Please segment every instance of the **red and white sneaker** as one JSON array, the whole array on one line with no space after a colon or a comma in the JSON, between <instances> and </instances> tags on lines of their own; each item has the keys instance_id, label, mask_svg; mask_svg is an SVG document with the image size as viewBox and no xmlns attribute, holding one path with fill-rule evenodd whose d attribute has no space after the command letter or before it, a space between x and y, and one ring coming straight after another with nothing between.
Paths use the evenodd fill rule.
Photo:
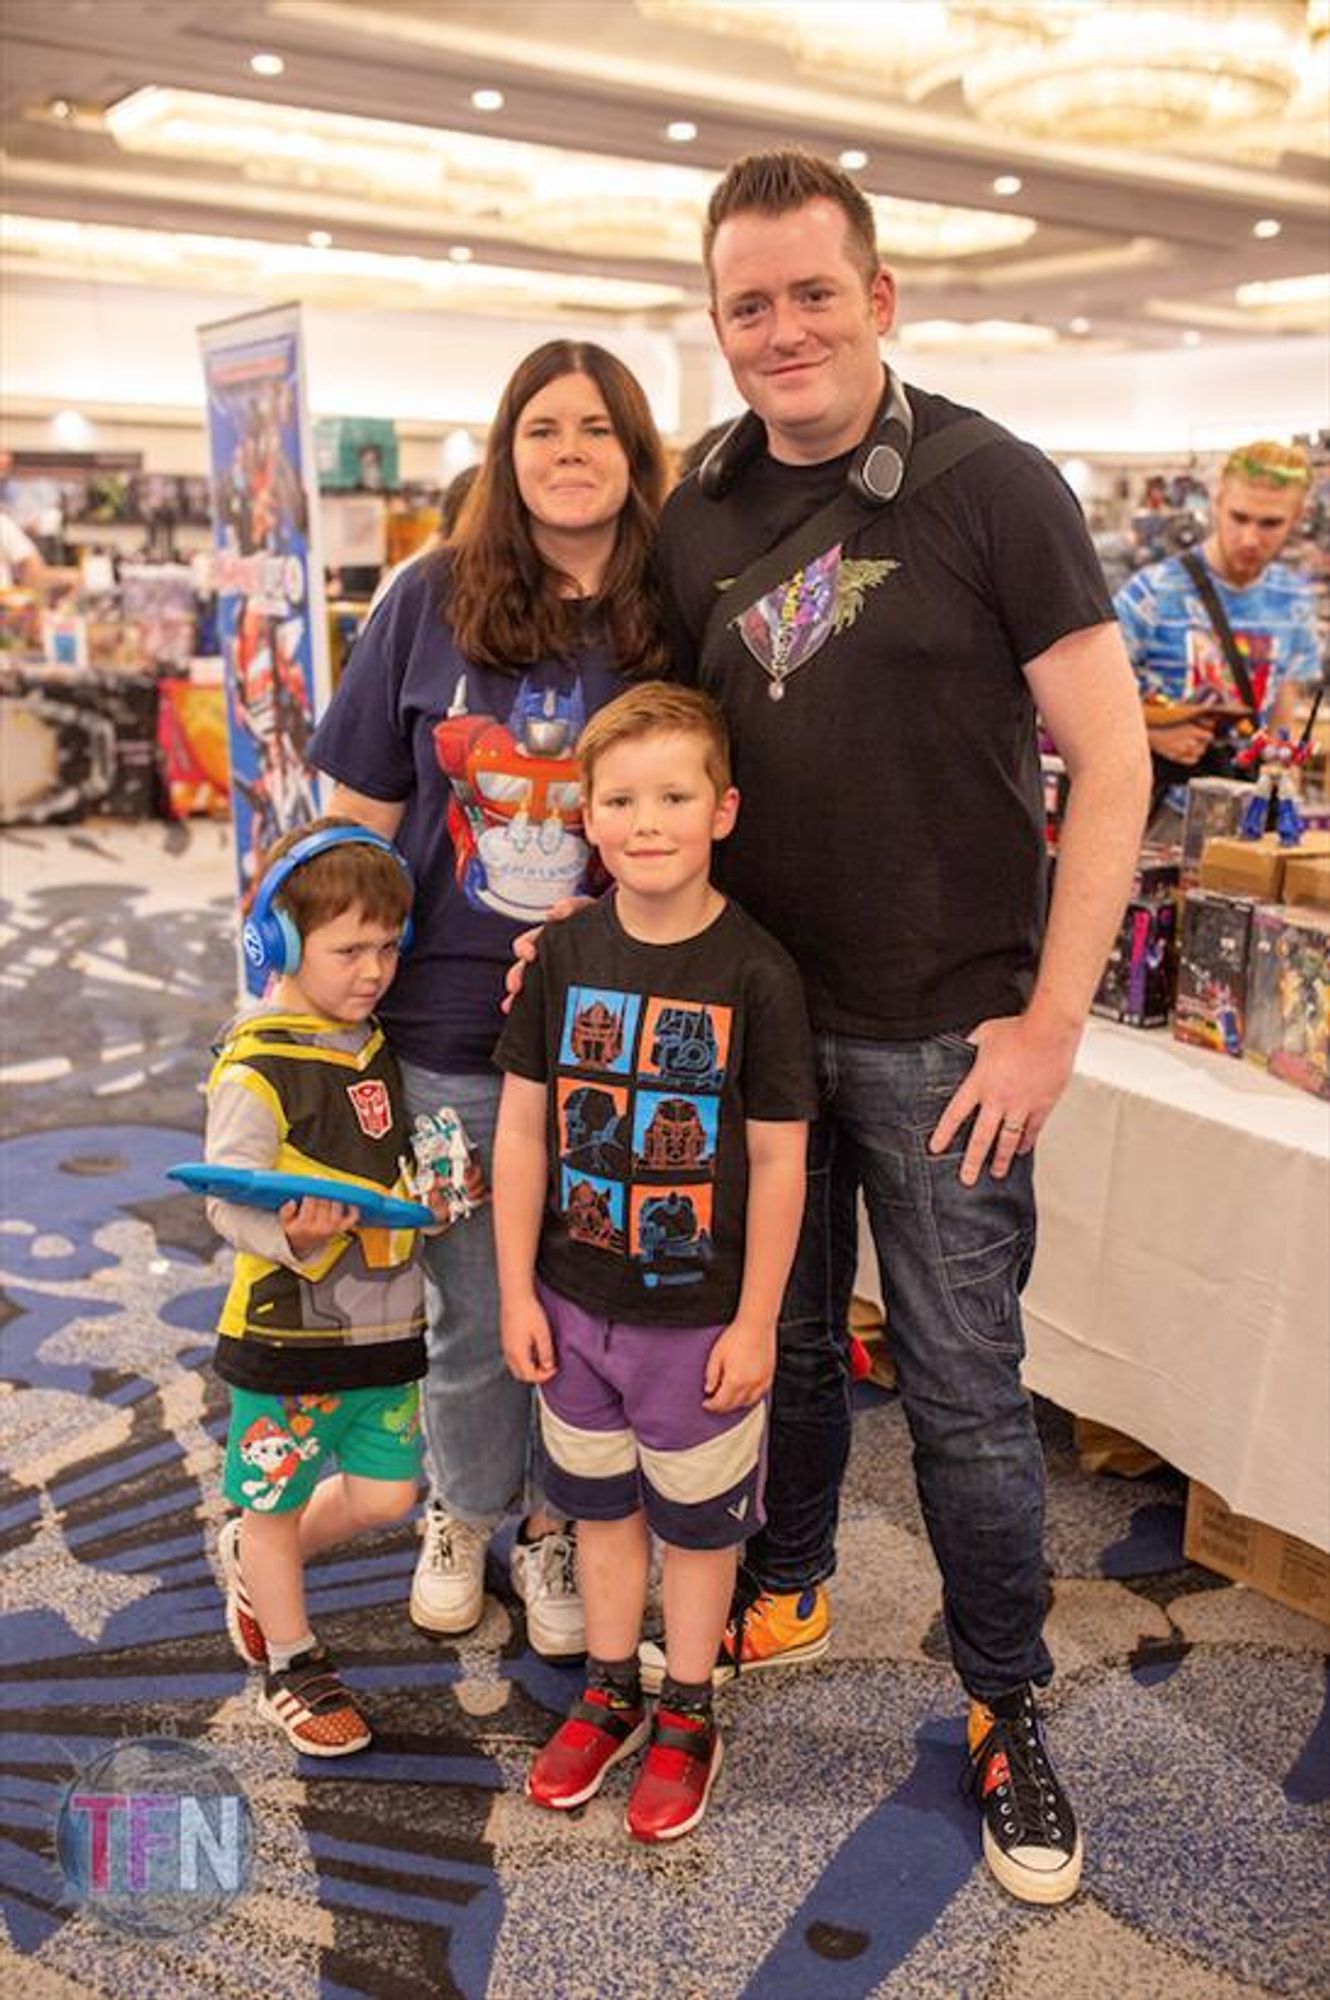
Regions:
<instances>
[{"instance_id":1,"label":"red and white sneaker","mask_svg":"<svg viewBox=\"0 0 1330 2000\"><path fill-rule=\"evenodd\" d=\"M366 1748L373 1741L371 1728L338 1675L331 1657L324 1648L318 1645L293 1659L285 1669L268 1672L257 1702L258 1713L281 1729L296 1749L304 1754L325 1757L348 1755Z\"/></svg>"},{"instance_id":2,"label":"red and white sneaker","mask_svg":"<svg viewBox=\"0 0 1330 2000\"><path fill-rule=\"evenodd\" d=\"M236 1516L225 1523L218 1537L218 1553L223 1573L225 1592L225 1618L227 1630L236 1651L247 1665L264 1668L268 1666L268 1651L263 1631L256 1616L241 1574L239 1551L241 1516Z\"/></svg>"},{"instance_id":3,"label":"red and white sneaker","mask_svg":"<svg viewBox=\"0 0 1330 2000\"><path fill-rule=\"evenodd\" d=\"M650 1735L650 1720L640 1704L630 1707L616 1702L603 1688L591 1687L578 1699L569 1716L535 1758L526 1781L526 1793L535 1803L558 1810L574 1809L595 1795L611 1768L634 1753Z\"/></svg>"},{"instance_id":4,"label":"red and white sneaker","mask_svg":"<svg viewBox=\"0 0 1330 2000\"><path fill-rule=\"evenodd\" d=\"M722 1740L712 1718L663 1708L657 1710L650 1747L629 1796L625 1822L626 1830L637 1840L650 1843L668 1841L684 1835L700 1824L723 1760Z\"/></svg>"}]
</instances>

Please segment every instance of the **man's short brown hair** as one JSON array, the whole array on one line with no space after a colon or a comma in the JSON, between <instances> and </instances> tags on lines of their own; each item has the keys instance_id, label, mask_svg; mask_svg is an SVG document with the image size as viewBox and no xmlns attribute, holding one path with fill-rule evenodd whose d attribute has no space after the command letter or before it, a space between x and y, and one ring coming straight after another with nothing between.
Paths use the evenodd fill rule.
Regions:
<instances>
[{"instance_id":1,"label":"man's short brown hair","mask_svg":"<svg viewBox=\"0 0 1330 2000\"><path fill-rule=\"evenodd\" d=\"M719 799L732 784L728 733L723 714L714 700L699 689L655 680L636 685L595 713L583 730L576 748L585 798L592 798L596 768L605 754L619 744L658 735L689 735L703 742L705 769Z\"/></svg>"},{"instance_id":2,"label":"man's short brown hair","mask_svg":"<svg viewBox=\"0 0 1330 2000\"><path fill-rule=\"evenodd\" d=\"M1277 487L1282 490L1310 487L1311 467L1309 455L1301 446L1284 444L1271 440L1259 440L1233 449L1225 462L1220 481L1236 478L1249 483Z\"/></svg>"},{"instance_id":3,"label":"man's short brown hair","mask_svg":"<svg viewBox=\"0 0 1330 2000\"><path fill-rule=\"evenodd\" d=\"M841 208L846 220L846 252L862 271L869 286L881 267L873 210L866 196L840 167L821 157L799 149L747 155L732 164L713 192L708 205L702 244L704 263L714 288L712 258L716 234L723 222L738 213L753 212L776 216L801 208L814 199L827 199Z\"/></svg>"},{"instance_id":4,"label":"man's short brown hair","mask_svg":"<svg viewBox=\"0 0 1330 2000\"><path fill-rule=\"evenodd\" d=\"M401 930L411 910L414 892L405 865L382 847L371 833L352 819L326 815L281 836L263 856L264 876L297 845L323 832L348 827L366 838L341 842L315 854L295 868L278 889L274 904L289 914L301 939L358 905L368 921Z\"/></svg>"}]
</instances>

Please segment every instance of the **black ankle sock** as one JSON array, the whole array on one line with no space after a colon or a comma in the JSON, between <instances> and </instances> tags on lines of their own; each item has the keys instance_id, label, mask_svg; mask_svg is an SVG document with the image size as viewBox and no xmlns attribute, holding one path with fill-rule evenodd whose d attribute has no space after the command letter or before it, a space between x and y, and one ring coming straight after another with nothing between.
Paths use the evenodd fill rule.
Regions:
<instances>
[{"instance_id":1,"label":"black ankle sock","mask_svg":"<svg viewBox=\"0 0 1330 2000\"><path fill-rule=\"evenodd\" d=\"M713 1702L713 1690L710 1681L696 1684L682 1682L667 1673L662 1682L659 1698L660 1707L671 1710L704 1717L710 1721Z\"/></svg>"},{"instance_id":2,"label":"black ankle sock","mask_svg":"<svg viewBox=\"0 0 1330 2000\"><path fill-rule=\"evenodd\" d=\"M604 1660L588 1654L586 1662L586 1686L607 1693L615 1702L631 1707L639 1707L641 1700L640 1671L637 1655L633 1654L622 1660Z\"/></svg>"}]
</instances>

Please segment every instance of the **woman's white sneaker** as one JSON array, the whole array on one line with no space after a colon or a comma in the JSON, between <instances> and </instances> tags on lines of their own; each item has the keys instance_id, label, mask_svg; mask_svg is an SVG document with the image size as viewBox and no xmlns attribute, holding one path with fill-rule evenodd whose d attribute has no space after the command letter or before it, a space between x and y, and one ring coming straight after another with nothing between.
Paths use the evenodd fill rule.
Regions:
<instances>
[{"instance_id":1,"label":"woman's white sneaker","mask_svg":"<svg viewBox=\"0 0 1330 2000\"><path fill-rule=\"evenodd\" d=\"M418 1627L435 1633L460 1634L471 1630L479 1623L484 1607L484 1580L488 1533L448 1514L440 1501L427 1504L422 1521L422 1546L414 1574L409 1609L411 1619Z\"/></svg>"},{"instance_id":2,"label":"woman's white sneaker","mask_svg":"<svg viewBox=\"0 0 1330 2000\"><path fill-rule=\"evenodd\" d=\"M558 1660L582 1657L587 1649L585 1616L576 1581L574 1534L570 1531L545 1534L526 1543L515 1538L509 1566L514 1590L525 1606L528 1643L543 1658Z\"/></svg>"}]
</instances>

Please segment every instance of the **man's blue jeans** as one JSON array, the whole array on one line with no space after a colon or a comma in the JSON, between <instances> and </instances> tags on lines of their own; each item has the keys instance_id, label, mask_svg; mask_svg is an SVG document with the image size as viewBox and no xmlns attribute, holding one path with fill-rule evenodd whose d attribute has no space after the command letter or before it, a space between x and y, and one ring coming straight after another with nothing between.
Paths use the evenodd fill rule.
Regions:
<instances>
[{"instance_id":1,"label":"man's blue jeans","mask_svg":"<svg viewBox=\"0 0 1330 2000\"><path fill-rule=\"evenodd\" d=\"M984 1174L972 1189L958 1179L968 1124L944 1156L930 1156L926 1143L944 1107L974 1061L975 1048L956 1033L910 1043L887 1043L824 1033L817 1036L821 1113L813 1128L806 1218L783 1306L771 1413L766 1529L748 1545L747 1564L762 1585L778 1591L797 1590L833 1574L840 1487L849 1453L851 1424L847 1321L857 1257L856 1195L862 1189L882 1272L890 1348L911 1435L921 1508L943 1579L944 1611L953 1659L967 1691L983 1700L1050 1677L1053 1665L1041 1635L1049 1592L1043 1556L1044 1465L1032 1409L1018 1373L1025 1346L1018 1298L1034 1254L1035 1220L1031 1157L1017 1158L1003 1182ZM883 1617L891 1618L890 1576L883 1576Z\"/></svg>"}]
</instances>

